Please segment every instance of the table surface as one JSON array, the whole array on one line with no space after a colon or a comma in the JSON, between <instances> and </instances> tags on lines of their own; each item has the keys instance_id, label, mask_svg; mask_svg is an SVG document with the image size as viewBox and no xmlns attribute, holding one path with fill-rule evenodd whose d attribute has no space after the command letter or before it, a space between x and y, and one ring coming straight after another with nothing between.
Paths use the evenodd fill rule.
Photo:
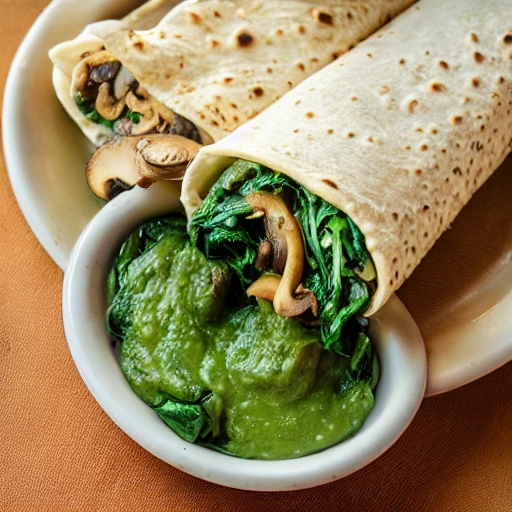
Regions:
<instances>
[{"instance_id":1,"label":"table surface","mask_svg":"<svg viewBox=\"0 0 512 512\"><path fill-rule=\"evenodd\" d=\"M181 472L155 458L132 441L104 414L83 384L67 349L61 318L62 273L41 247L23 217L14 197L3 160L0 156L0 215L2 230L0 255L0 510L11 511L46 510L243 511L327 510L459 511L472 510L485 511L512 510L512 400L507 396L512 384L512 365L508 364L489 375L454 391L426 399L409 428L392 448L372 464L345 479L320 487L288 493L262 493L230 489L205 482ZM0 0L3 47L0 56L0 91L3 97L4 84L13 55L30 26L49 0Z\"/></svg>"}]
</instances>

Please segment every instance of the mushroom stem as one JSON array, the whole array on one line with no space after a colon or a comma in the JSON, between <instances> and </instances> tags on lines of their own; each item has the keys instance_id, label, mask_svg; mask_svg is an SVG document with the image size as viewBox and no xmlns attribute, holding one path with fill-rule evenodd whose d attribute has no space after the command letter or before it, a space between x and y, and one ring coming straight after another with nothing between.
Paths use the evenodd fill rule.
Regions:
<instances>
[{"instance_id":1,"label":"mushroom stem","mask_svg":"<svg viewBox=\"0 0 512 512\"><path fill-rule=\"evenodd\" d=\"M282 277L267 274L259 279L249 288L251 295L264 298L273 292L273 303L274 309L279 315L289 317L299 316L310 308L315 315L317 308L317 300L313 293L308 289L297 295L296 291L301 283L304 265L304 250L302 236L299 224L281 197L267 192L254 192L244 197L255 213L261 211L265 213L265 227L267 235L273 246L274 258L274 270L281 265L282 258L276 261L276 255L286 255ZM276 277L280 280L276 288Z\"/></svg>"}]
</instances>

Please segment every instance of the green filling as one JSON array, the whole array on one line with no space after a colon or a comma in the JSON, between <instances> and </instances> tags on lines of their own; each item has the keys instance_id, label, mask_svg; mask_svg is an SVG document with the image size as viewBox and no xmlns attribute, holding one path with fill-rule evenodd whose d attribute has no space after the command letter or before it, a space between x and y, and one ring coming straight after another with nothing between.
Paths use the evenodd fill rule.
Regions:
<instances>
[{"instance_id":1,"label":"green filling","mask_svg":"<svg viewBox=\"0 0 512 512\"><path fill-rule=\"evenodd\" d=\"M115 123L120 119L127 118L136 124L140 123L141 114L137 112L132 111L126 106L119 117L114 120L108 120L101 116L95 107L93 101L85 99L79 94L77 94L75 101L78 108L87 119L97 124L104 126L113 131Z\"/></svg>"},{"instance_id":2,"label":"green filling","mask_svg":"<svg viewBox=\"0 0 512 512\"><path fill-rule=\"evenodd\" d=\"M244 197L251 192L264 191L284 196L301 227L304 235L307 263L303 281L303 286L313 291L318 300L322 340L325 347L341 354L351 354L354 337L367 323L360 315L366 310L371 298L371 285L357 274L372 262L364 243L364 237L348 216L320 198L311 193L286 176L272 171L260 165L242 160L238 160L225 171L206 197L203 204L192 216L189 230L192 241L200 247L209 259L223 259L238 276L245 289L262 274L254 268L259 244L266 236L262 220L246 220L252 211Z\"/></svg>"},{"instance_id":3,"label":"green filling","mask_svg":"<svg viewBox=\"0 0 512 512\"><path fill-rule=\"evenodd\" d=\"M343 344L346 356L324 348L319 330L305 327L296 320L276 315L270 303L260 299L256 305L248 303L238 278L243 276L230 259L209 259L189 240L184 217L172 216L148 222L132 234L122 247L109 276L109 296L108 323L113 335L120 340L120 365L131 387L179 435L189 441L244 458L283 459L298 457L321 450L346 438L359 429L374 404L373 390L378 378L378 364L364 325L351 321L353 335Z\"/></svg>"}]
</instances>

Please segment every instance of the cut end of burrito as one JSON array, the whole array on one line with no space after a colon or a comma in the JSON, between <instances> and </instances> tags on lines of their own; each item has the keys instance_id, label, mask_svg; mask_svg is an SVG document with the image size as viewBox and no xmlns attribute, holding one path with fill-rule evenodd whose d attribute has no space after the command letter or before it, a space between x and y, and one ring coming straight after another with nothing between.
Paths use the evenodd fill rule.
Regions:
<instances>
[{"instance_id":1,"label":"cut end of burrito","mask_svg":"<svg viewBox=\"0 0 512 512\"><path fill-rule=\"evenodd\" d=\"M106 50L102 40L93 35L84 35L79 43L63 43L51 50L50 57L55 64L53 79L55 89L62 104L82 130L95 145L99 146L116 136L135 136L154 133L164 133L180 135L199 143L210 143L212 139L200 129L159 102L144 89L128 68L124 67L114 55Z\"/></svg>"},{"instance_id":2,"label":"cut end of burrito","mask_svg":"<svg viewBox=\"0 0 512 512\"><path fill-rule=\"evenodd\" d=\"M205 253L207 258L225 261L237 275L248 297L270 301L277 315L295 318L305 325L319 328L324 346L341 354L348 354L351 342L368 322L361 316L370 304L376 285L375 269L361 232L347 215L286 176L256 163L238 159L227 168L209 191L201 205L190 215L188 229L192 243Z\"/></svg>"}]
</instances>

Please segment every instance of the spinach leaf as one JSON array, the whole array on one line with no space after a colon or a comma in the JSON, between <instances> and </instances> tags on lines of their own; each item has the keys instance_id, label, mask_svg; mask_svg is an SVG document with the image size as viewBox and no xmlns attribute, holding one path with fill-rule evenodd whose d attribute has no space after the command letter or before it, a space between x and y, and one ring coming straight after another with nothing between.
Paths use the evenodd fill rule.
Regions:
<instances>
[{"instance_id":1,"label":"spinach leaf","mask_svg":"<svg viewBox=\"0 0 512 512\"><path fill-rule=\"evenodd\" d=\"M206 415L200 404L188 404L172 400L168 400L164 403L154 408L160 418L177 433L180 437L189 442L194 443L200 435L206 421Z\"/></svg>"}]
</instances>

